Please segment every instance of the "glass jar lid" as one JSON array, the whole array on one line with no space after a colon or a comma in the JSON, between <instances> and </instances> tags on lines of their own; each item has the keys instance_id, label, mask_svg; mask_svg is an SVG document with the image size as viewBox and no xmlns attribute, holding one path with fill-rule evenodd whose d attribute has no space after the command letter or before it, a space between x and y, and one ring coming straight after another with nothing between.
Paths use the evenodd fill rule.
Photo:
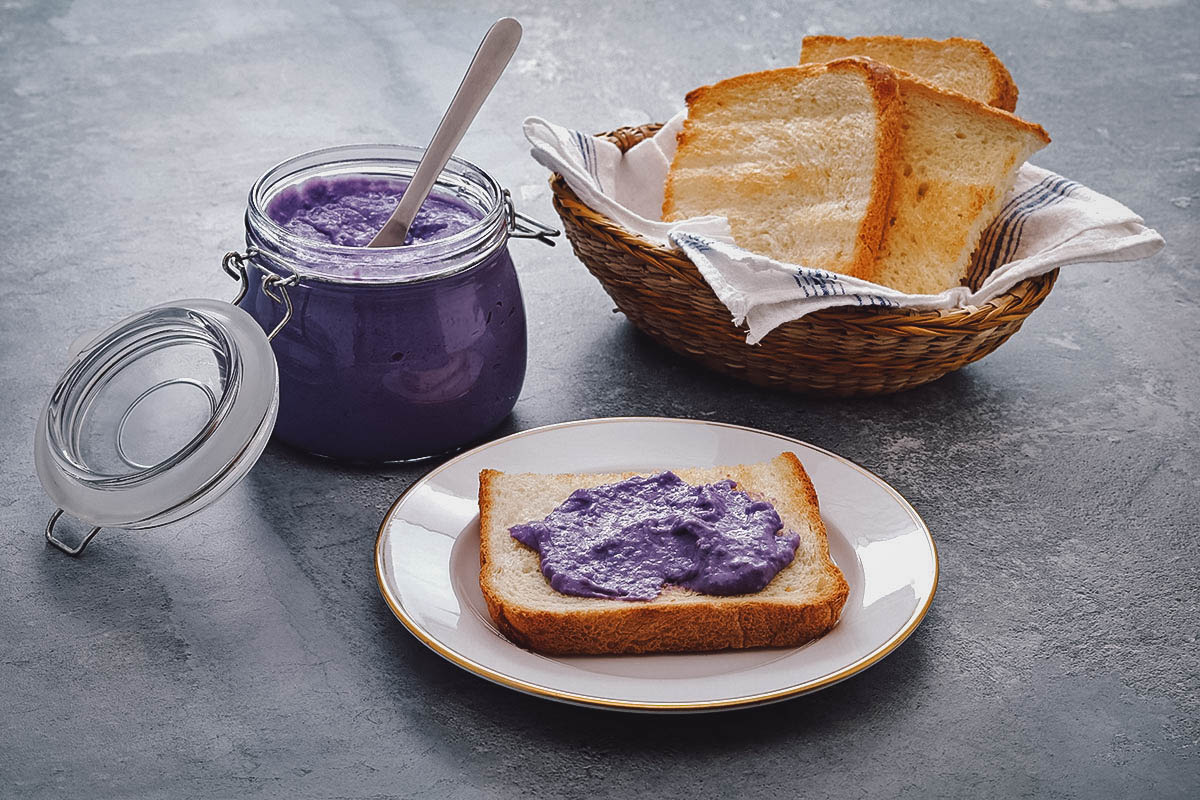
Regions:
<instances>
[{"instance_id":1,"label":"glass jar lid","mask_svg":"<svg viewBox=\"0 0 1200 800\"><path fill-rule=\"evenodd\" d=\"M229 303L204 298L166 303L134 314L99 334L74 355L40 416L34 444L36 472L46 492L60 509L97 527L149 528L178 520L212 503L246 474L261 454L274 426L278 407L278 372L268 337L248 313Z\"/></svg>"}]
</instances>

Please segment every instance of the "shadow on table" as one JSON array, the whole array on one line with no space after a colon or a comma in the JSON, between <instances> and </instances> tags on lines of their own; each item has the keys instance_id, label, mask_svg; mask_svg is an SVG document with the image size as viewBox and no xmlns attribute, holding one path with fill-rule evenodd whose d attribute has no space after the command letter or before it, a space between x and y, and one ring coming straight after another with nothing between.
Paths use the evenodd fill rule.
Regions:
<instances>
[{"instance_id":1,"label":"shadow on table","mask_svg":"<svg viewBox=\"0 0 1200 800\"><path fill-rule=\"evenodd\" d=\"M580 410L579 417L624 414L693 417L758 427L790 435L803 434L803 429L820 427L832 442L862 435L864 426L871 429L870 440L877 441L878 431L926 427L934 421L979 424L978 405L990 405L1021 397L1021 387L1014 386L1009 363L994 358L950 373L933 382L898 393L851 398L798 394L781 389L760 387L716 372L670 350L627 322L613 326L574 353L584 371L555 387L557 404Z\"/></svg>"}]
</instances>

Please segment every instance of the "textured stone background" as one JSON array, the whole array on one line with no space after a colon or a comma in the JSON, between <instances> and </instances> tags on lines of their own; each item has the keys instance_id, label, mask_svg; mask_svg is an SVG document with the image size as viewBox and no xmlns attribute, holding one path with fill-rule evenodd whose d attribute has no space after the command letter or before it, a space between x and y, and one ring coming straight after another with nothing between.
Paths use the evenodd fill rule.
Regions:
<instances>
[{"instance_id":1,"label":"textured stone background","mask_svg":"<svg viewBox=\"0 0 1200 800\"><path fill-rule=\"evenodd\" d=\"M877 2L427 4L388 2L15 2L0 7L0 275L0 362L5 412L0 418L0 791L3 797L480 797L1189 796L1200 781L1196 523L1200 510L1197 217L1200 206L1200 7L1168 0L929 3L893 7ZM104 532L81 561L44 548L40 530L51 508L32 473L31 441L35 418L76 336L145 306L178 297L232 295L217 259L240 242L245 193L264 168L296 152L350 141L425 141L487 24L505 12L523 20L527 36L511 68L460 149L508 185L525 211L552 220L544 171L528 158L519 123L530 112L591 130L668 118L690 88L728 75L792 63L805 32L977 35L1001 54L1022 90L1019 112L1047 127L1056 141L1034 160L1125 201L1165 235L1169 247L1146 264L1074 266L1013 341L963 372L897 397L852 402L804 399L734 384L676 358L633 330L567 248L513 243L531 320L530 378L505 432L594 415L680 415L751 425L806 439L857 461L892 483L923 513L941 549L942 583L928 618L907 644L868 672L821 693L770 707L701 718L649 718L564 707L497 688L444 662L403 631L379 598L370 562L375 531L386 507L425 468L351 469L315 461L273 444L246 481L204 514L149 533Z\"/></svg>"}]
</instances>

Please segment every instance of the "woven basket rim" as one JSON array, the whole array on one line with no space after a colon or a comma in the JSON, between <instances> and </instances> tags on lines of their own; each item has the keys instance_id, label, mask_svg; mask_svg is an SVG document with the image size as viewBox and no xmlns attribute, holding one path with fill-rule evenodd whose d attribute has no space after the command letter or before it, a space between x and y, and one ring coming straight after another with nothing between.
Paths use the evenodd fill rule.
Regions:
<instances>
[{"instance_id":1,"label":"woven basket rim","mask_svg":"<svg viewBox=\"0 0 1200 800\"><path fill-rule=\"evenodd\" d=\"M1028 278L980 305L928 310L879 307L840 306L809 313L804 319L818 317L823 321L837 320L840 324L865 329L887 328L909 334L924 335L939 333L938 329L956 332L987 324L993 317L1026 316L1032 309L1022 312L1017 308L1032 303L1035 308L1050 291L1058 274L1056 270ZM571 213L605 234L624 250L658 269L668 268L682 278L711 292L711 288L694 265L681 251L654 243L620 225L581 201L561 175L555 171L549 179L556 205L568 206ZM641 126L626 126L593 135L611 141L624 151L659 130L664 123L649 123Z\"/></svg>"}]
</instances>

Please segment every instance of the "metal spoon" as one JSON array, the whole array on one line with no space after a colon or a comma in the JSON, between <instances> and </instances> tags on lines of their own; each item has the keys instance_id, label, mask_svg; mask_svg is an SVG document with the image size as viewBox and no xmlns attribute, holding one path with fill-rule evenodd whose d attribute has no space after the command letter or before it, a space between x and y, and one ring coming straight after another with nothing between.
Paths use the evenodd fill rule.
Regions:
<instances>
[{"instance_id":1,"label":"metal spoon","mask_svg":"<svg viewBox=\"0 0 1200 800\"><path fill-rule=\"evenodd\" d=\"M522 35L522 27L516 19L505 17L493 24L483 39L452 101L442 119L395 210L383 227L369 243L367 247L386 247L403 245L409 228L440 173L515 52Z\"/></svg>"}]
</instances>

